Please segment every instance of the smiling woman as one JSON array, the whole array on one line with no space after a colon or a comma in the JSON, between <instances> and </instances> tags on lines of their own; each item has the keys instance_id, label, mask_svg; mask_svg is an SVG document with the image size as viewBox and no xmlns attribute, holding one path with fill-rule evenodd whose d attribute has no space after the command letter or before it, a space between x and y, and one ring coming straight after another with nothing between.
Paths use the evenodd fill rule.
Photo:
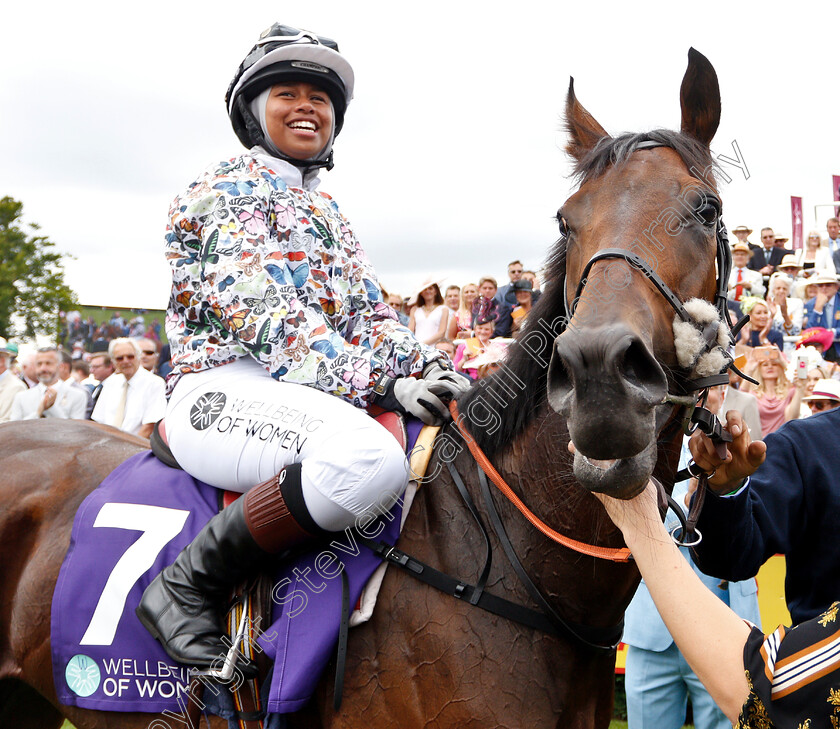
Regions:
<instances>
[{"instance_id":1,"label":"smiling woman","mask_svg":"<svg viewBox=\"0 0 840 729\"><path fill-rule=\"evenodd\" d=\"M166 331L173 352L165 430L173 455L186 472L213 486L247 494L212 519L180 556L147 589L136 614L174 659L188 665L209 666L224 650L218 612L229 589L273 554L351 526L374 502L399 496L409 480L405 454L391 435L364 411L371 404L415 415L430 424L440 423L447 413L440 396L453 396L467 387L462 378L449 371L445 354L417 340L385 302L377 278L350 226L331 197L316 191L319 170L333 167L333 140L341 129L354 86L354 72L334 41L307 31L276 24L264 32L239 67L225 97L231 122L247 153L211 166L173 204L165 243L173 281ZM250 403L262 412L306 414L299 420L282 419L285 438L255 436L254 428L221 428ZM277 422L258 432L280 432Z\"/></svg>"},{"instance_id":2,"label":"smiling woman","mask_svg":"<svg viewBox=\"0 0 840 729\"><path fill-rule=\"evenodd\" d=\"M293 83L277 84L269 89L264 108L266 128L271 139L278 148L298 159L314 158L331 143L333 124L333 110L328 94L320 87L305 82Z\"/></svg>"}]
</instances>

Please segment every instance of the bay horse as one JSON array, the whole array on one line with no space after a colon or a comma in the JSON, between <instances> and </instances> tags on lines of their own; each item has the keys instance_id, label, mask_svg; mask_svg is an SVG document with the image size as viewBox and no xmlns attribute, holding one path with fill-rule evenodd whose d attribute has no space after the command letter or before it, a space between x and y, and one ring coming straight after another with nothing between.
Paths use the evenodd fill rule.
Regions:
<instances>
[{"instance_id":1,"label":"bay horse","mask_svg":"<svg viewBox=\"0 0 840 729\"><path fill-rule=\"evenodd\" d=\"M692 48L680 93L682 129L610 137L578 101L570 84L566 107L568 151L575 160L580 186L557 213L562 235L550 256L546 287L499 372L479 382L458 402L460 430L449 424L428 468L434 476L420 488L398 544L401 551L467 582L477 582L487 552L484 539L454 482L459 475L480 519L492 521L495 509L509 544L494 529L488 536L495 556L485 590L532 608L536 599L510 562L498 556L511 549L542 599L573 628L574 636L537 631L412 581L405 572L389 569L372 620L350 632L342 706L333 708L331 674L324 677L309 708L288 718L292 727L560 727L572 729L607 728L612 710L616 628L640 578L635 566L581 554L545 538L509 502L483 487L467 441L482 449L511 489L552 529L604 548L621 548L622 540L591 491L630 498L655 474L668 488L673 482L681 436L679 426L691 374L675 343L674 311L689 299L715 300L721 266L720 205L712 176L709 145L720 119L720 98L715 70ZM57 705L52 681L49 632L51 599L76 510L83 499L119 462L148 446L144 441L87 423L37 421L0 426L0 504L0 547L6 555L0 585L0 718L4 727L59 727L66 716L80 729L150 727L154 715L91 712ZM213 729L226 723L213 717Z\"/></svg>"}]
</instances>

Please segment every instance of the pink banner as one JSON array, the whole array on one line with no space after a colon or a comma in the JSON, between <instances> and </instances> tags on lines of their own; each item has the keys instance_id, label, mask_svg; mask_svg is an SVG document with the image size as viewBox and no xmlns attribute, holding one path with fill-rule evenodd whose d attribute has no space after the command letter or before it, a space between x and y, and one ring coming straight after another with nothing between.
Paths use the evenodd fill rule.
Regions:
<instances>
[{"instance_id":1,"label":"pink banner","mask_svg":"<svg viewBox=\"0 0 840 729\"><path fill-rule=\"evenodd\" d=\"M832 175L832 184L833 188L832 193L832 201L840 201L840 175ZM840 217L840 206L835 206L834 217Z\"/></svg>"},{"instance_id":2,"label":"pink banner","mask_svg":"<svg viewBox=\"0 0 840 729\"><path fill-rule=\"evenodd\" d=\"M792 250L798 250L803 248L803 226L802 203L802 197L791 196L792 233L791 246Z\"/></svg>"}]
</instances>

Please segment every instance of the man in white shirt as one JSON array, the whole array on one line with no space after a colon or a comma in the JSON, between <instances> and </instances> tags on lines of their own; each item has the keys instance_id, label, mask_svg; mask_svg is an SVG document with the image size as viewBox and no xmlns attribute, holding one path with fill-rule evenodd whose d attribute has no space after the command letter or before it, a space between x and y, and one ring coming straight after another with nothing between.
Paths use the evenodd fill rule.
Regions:
<instances>
[{"instance_id":1,"label":"man in white shirt","mask_svg":"<svg viewBox=\"0 0 840 729\"><path fill-rule=\"evenodd\" d=\"M0 337L0 422L6 422L10 420L12 405L15 397L18 393L27 390L26 385L10 371L9 366L12 352L8 347L8 343L4 338Z\"/></svg>"},{"instance_id":2,"label":"man in white shirt","mask_svg":"<svg viewBox=\"0 0 840 729\"><path fill-rule=\"evenodd\" d=\"M732 246L733 265L728 284L728 295L730 299L739 302L745 297L750 296L763 297L765 290L762 275L758 272L747 268L751 254L751 250L747 244L739 242Z\"/></svg>"},{"instance_id":3,"label":"man in white shirt","mask_svg":"<svg viewBox=\"0 0 840 729\"><path fill-rule=\"evenodd\" d=\"M143 368L154 373L158 363L159 356L156 342L150 339L145 338L137 340L137 343L140 348L141 353L140 358L140 362Z\"/></svg>"},{"instance_id":4,"label":"man in white shirt","mask_svg":"<svg viewBox=\"0 0 840 729\"><path fill-rule=\"evenodd\" d=\"M59 354L55 347L39 349L35 357L35 371L39 383L34 387L18 393L13 401L10 420L18 420L44 418L75 419L84 419L87 402L87 397L84 391L59 378Z\"/></svg>"},{"instance_id":5,"label":"man in white shirt","mask_svg":"<svg viewBox=\"0 0 840 729\"><path fill-rule=\"evenodd\" d=\"M154 424L164 416L166 407L165 388L164 380L141 367L140 362L141 351L136 341L126 338L117 338L110 343L108 352L116 372L104 381L91 417L95 421L116 427L126 432L148 438L152 431Z\"/></svg>"}]
</instances>

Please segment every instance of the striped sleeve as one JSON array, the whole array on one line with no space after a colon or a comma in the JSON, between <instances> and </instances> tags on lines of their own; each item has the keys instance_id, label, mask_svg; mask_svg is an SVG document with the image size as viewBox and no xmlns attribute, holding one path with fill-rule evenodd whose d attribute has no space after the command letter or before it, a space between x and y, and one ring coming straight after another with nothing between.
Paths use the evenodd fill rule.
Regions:
<instances>
[{"instance_id":1,"label":"striped sleeve","mask_svg":"<svg viewBox=\"0 0 840 729\"><path fill-rule=\"evenodd\" d=\"M792 629L781 626L771 634L765 635L755 628L751 631L744 649L744 662L750 684L750 697L742 713L741 727L800 727L835 729L840 726L840 621L837 616L840 603L835 603L825 613Z\"/></svg>"}]
</instances>

